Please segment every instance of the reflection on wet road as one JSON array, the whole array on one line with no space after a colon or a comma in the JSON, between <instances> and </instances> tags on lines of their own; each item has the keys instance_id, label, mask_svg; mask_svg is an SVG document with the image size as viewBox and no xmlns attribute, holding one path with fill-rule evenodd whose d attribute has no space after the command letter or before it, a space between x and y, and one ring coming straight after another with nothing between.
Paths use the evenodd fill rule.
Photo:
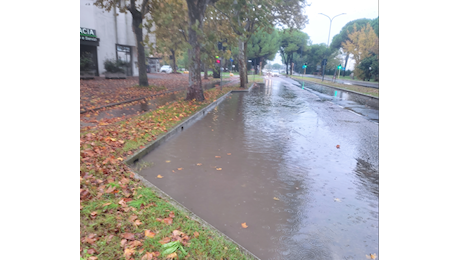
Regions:
<instances>
[{"instance_id":1,"label":"reflection on wet road","mask_svg":"<svg viewBox=\"0 0 460 260\"><path fill-rule=\"evenodd\" d=\"M289 79L271 78L264 87L255 87L250 93L234 93L205 117L140 160L154 163L141 171L141 175L202 218L262 259L365 259L365 254L378 253L378 200L379 196L378 179L378 125L364 117L358 116L307 91L301 89L295 81ZM249 226L245 229L240 226L244 222ZM163 175L162 179L155 178L159 174Z\"/></svg>"}]
</instances>

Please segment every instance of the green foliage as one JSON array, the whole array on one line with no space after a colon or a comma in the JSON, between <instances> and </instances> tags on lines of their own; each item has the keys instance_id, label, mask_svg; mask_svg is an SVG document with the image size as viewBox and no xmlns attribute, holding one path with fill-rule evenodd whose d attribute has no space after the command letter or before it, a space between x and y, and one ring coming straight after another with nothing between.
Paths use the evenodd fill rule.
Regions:
<instances>
[{"instance_id":1,"label":"green foliage","mask_svg":"<svg viewBox=\"0 0 460 260\"><path fill-rule=\"evenodd\" d=\"M280 42L280 39L278 35L278 31L273 29L272 33L268 33L262 30L263 29L258 29L255 33L251 35L250 39L247 46L248 52L248 59L261 58L268 60L273 60L278 50Z\"/></svg>"},{"instance_id":2,"label":"green foliage","mask_svg":"<svg viewBox=\"0 0 460 260\"><path fill-rule=\"evenodd\" d=\"M82 54L80 57L80 71L88 71L94 69L94 65L95 66L92 59L91 58L91 54L87 52L83 53Z\"/></svg>"},{"instance_id":3,"label":"green foliage","mask_svg":"<svg viewBox=\"0 0 460 260\"><path fill-rule=\"evenodd\" d=\"M379 63L377 55L374 55L367 57L361 61L361 62L358 66L358 67L363 73L363 78L364 80L368 79L368 80L372 78L373 76L376 81L378 81L379 67ZM371 69L368 68L371 67Z\"/></svg>"},{"instance_id":4,"label":"green foliage","mask_svg":"<svg viewBox=\"0 0 460 260\"><path fill-rule=\"evenodd\" d=\"M309 44L309 36L305 33L299 30L291 29L285 29L279 31L280 37L280 46L279 48L281 57L284 64L288 65L294 62L296 64L301 64L305 62L307 53L309 49L308 42ZM301 67L302 66L296 66Z\"/></svg>"},{"instance_id":5,"label":"green foliage","mask_svg":"<svg viewBox=\"0 0 460 260\"><path fill-rule=\"evenodd\" d=\"M377 36L378 38L379 36L379 17L375 18L373 21L372 19L371 25L373 29Z\"/></svg>"},{"instance_id":6,"label":"green foliage","mask_svg":"<svg viewBox=\"0 0 460 260\"><path fill-rule=\"evenodd\" d=\"M348 40L350 40L348 36L348 35L352 33L356 30L360 30L361 28L366 26L368 22L369 23L373 21L370 19L365 18L361 18L361 19L354 20L349 22L341 29L340 33L334 36L330 45L331 49L338 49L342 47L342 43L344 43ZM355 26L356 24L356 28L355 30Z\"/></svg>"},{"instance_id":7,"label":"green foliage","mask_svg":"<svg viewBox=\"0 0 460 260\"><path fill-rule=\"evenodd\" d=\"M104 61L104 67L107 72L112 73L124 73L125 71L125 69L128 63L121 60L110 60L108 59Z\"/></svg>"}]
</instances>

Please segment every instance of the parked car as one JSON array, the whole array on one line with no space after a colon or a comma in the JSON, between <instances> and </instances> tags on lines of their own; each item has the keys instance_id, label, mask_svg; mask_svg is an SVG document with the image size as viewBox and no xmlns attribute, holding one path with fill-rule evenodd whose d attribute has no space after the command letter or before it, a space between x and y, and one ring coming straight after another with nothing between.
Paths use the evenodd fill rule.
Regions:
<instances>
[{"instance_id":1,"label":"parked car","mask_svg":"<svg viewBox=\"0 0 460 260\"><path fill-rule=\"evenodd\" d=\"M279 77L279 73L273 72L273 76L275 77Z\"/></svg>"},{"instance_id":2,"label":"parked car","mask_svg":"<svg viewBox=\"0 0 460 260\"><path fill-rule=\"evenodd\" d=\"M167 65L165 65L160 68L160 72L165 73L171 73L172 71L172 70L171 66Z\"/></svg>"}]
</instances>

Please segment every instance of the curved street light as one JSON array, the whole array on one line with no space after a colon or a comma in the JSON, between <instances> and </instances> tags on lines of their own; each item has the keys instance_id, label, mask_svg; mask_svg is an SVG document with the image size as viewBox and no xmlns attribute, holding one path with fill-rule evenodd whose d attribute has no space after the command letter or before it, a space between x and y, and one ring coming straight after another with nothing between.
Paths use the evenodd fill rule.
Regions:
<instances>
[{"instance_id":1,"label":"curved street light","mask_svg":"<svg viewBox=\"0 0 460 260\"><path fill-rule=\"evenodd\" d=\"M346 14L347 13L342 13L335 16L331 19L330 17L322 13L318 13L325 16L329 18L330 22L330 26L329 30L328 39L327 47L329 47L330 34L332 21L335 17ZM322 81L324 81L324 73L325 69L324 58L323 61L323 70Z\"/></svg>"}]
</instances>

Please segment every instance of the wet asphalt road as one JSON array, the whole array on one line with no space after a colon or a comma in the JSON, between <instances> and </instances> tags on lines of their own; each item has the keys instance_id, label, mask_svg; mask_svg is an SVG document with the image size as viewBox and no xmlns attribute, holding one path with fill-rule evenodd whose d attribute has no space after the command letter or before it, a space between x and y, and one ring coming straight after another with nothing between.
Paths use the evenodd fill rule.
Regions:
<instances>
[{"instance_id":1,"label":"wet asphalt road","mask_svg":"<svg viewBox=\"0 0 460 260\"><path fill-rule=\"evenodd\" d=\"M379 161L378 124L370 118L356 113L322 97L323 93L302 89L298 82L283 78L270 78L263 87L254 87L250 93L234 93L206 116L143 158L141 162L149 162L148 167L138 172L144 177L202 218L262 259L366 259L366 254L375 253L379 255L378 240L379 222ZM243 229L241 223L246 223L249 228ZM160 173L164 178L156 178Z\"/></svg>"}]
</instances>

